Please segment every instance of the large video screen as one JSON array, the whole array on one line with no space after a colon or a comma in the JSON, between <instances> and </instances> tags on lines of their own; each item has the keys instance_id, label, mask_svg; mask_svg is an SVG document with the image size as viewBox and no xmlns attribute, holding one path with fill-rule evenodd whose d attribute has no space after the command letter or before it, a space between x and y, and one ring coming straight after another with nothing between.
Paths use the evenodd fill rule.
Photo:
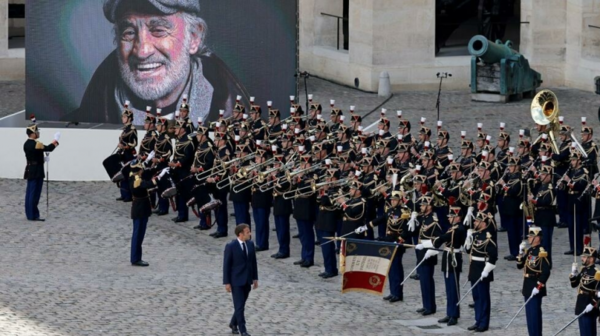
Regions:
<instances>
[{"instance_id":1,"label":"large video screen","mask_svg":"<svg viewBox=\"0 0 600 336\"><path fill-rule=\"evenodd\" d=\"M255 97L257 104L265 106L268 100L284 114L289 107L289 97L297 92L295 74L297 70L297 0L31 0L27 0L26 55L26 114L34 114L40 120L120 124L125 102L129 101L135 117L134 123L142 124L147 106L155 113L157 108L162 108L162 116L174 113L187 95L191 120L216 121L220 110L226 110L226 116L230 115L239 95L248 109L250 97Z\"/></svg>"}]
</instances>

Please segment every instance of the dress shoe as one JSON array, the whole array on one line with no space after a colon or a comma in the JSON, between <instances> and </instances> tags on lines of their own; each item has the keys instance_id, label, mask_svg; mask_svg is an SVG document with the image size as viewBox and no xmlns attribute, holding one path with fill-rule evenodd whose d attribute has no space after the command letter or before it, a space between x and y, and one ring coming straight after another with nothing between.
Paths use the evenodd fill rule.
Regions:
<instances>
[{"instance_id":1,"label":"dress shoe","mask_svg":"<svg viewBox=\"0 0 600 336\"><path fill-rule=\"evenodd\" d=\"M572 250L570 250L563 253L565 255L571 255L575 252Z\"/></svg>"},{"instance_id":2,"label":"dress shoe","mask_svg":"<svg viewBox=\"0 0 600 336\"><path fill-rule=\"evenodd\" d=\"M479 329L477 325L475 324L467 328L467 330L472 331Z\"/></svg>"},{"instance_id":3,"label":"dress shoe","mask_svg":"<svg viewBox=\"0 0 600 336\"><path fill-rule=\"evenodd\" d=\"M394 296L390 294L391 295L389 295L385 297L383 297L383 301L384 300L388 301Z\"/></svg>"},{"instance_id":4,"label":"dress shoe","mask_svg":"<svg viewBox=\"0 0 600 336\"><path fill-rule=\"evenodd\" d=\"M157 214L157 216L163 216L168 214L168 211L162 211L164 212L159 211Z\"/></svg>"},{"instance_id":5,"label":"dress shoe","mask_svg":"<svg viewBox=\"0 0 600 336\"><path fill-rule=\"evenodd\" d=\"M149 266L149 263L146 262L142 260L141 260L139 261L138 261L134 263L132 263L132 266L138 266L145 267Z\"/></svg>"},{"instance_id":6,"label":"dress shoe","mask_svg":"<svg viewBox=\"0 0 600 336\"><path fill-rule=\"evenodd\" d=\"M216 231L210 234L208 235L212 237L213 237L217 234L219 233Z\"/></svg>"},{"instance_id":7,"label":"dress shoe","mask_svg":"<svg viewBox=\"0 0 600 336\"><path fill-rule=\"evenodd\" d=\"M36 218L38 219L34 219L30 221L39 221L43 222L46 220L42 218Z\"/></svg>"},{"instance_id":8,"label":"dress shoe","mask_svg":"<svg viewBox=\"0 0 600 336\"><path fill-rule=\"evenodd\" d=\"M556 226L558 228L567 228L568 226L567 224L563 222L559 222Z\"/></svg>"},{"instance_id":9,"label":"dress shoe","mask_svg":"<svg viewBox=\"0 0 600 336\"><path fill-rule=\"evenodd\" d=\"M133 202L132 201L132 199L123 199L122 201L125 203Z\"/></svg>"},{"instance_id":10,"label":"dress shoe","mask_svg":"<svg viewBox=\"0 0 600 336\"><path fill-rule=\"evenodd\" d=\"M474 308L473 309L475 308L475 304L473 303L472 303L468 304L469 309L470 308Z\"/></svg>"},{"instance_id":11,"label":"dress shoe","mask_svg":"<svg viewBox=\"0 0 600 336\"><path fill-rule=\"evenodd\" d=\"M399 301L403 301L403 299L402 298L397 296L393 296L389 301L391 303L397 302Z\"/></svg>"},{"instance_id":12,"label":"dress shoe","mask_svg":"<svg viewBox=\"0 0 600 336\"><path fill-rule=\"evenodd\" d=\"M450 321L450 317L448 316L447 316L443 318L439 320L438 319L438 323L448 323Z\"/></svg>"},{"instance_id":13,"label":"dress shoe","mask_svg":"<svg viewBox=\"0 0 600 336\"><path fill-rule=\"evenodd\" d=\"M303 259L296 261L292 264L297 265L302 265L305 261L306 260L301 260Z\"/></svg>"},{"instance_id":14,"label":"dress shoe","mask_svg":"<svg viewBox=\"0 0 600 336\"><path fill-rule=\"evenodd\" d=\"M259 252L263 251L267 251L268 249L269 248L257 247L256 246L255 251Z\"/></svg>"},{"instance_id":15,"label":"dress shoe","mask_svg":"<svg viewBox=\"0 0 600 336\"><path fill-rule=\"evenodd\" d=\"M116 201L123 201L123 198L122 197L118 197L117 199L116 197Z\"/></svg>"},{"instance_id":16,"label":"dress shoe","mask_svg":"<svg viewBox=\"0 0 600 336\"><path fill-rule=\"evenodd\" d=\"M252 336L248 333L246 332L244 332L240 334L242 335L240 336Z\"/></svg>"},{"instance_id":17,"label":"dress shoe","mask_svg":"<svg viewBox=\"0 0 600 336\"><path fill-rule=\"evenodd\" d=\"M501 226L502 227L500 227L496 230L499 232L506 232L507 230Z\"/></svg>"},{"instance_id":18,"label":"dress shoe","mask_svg":"<svg viewBox=\"0 0 600 336\"><path fill-rule=\"evenodd\" d=\"M189 219L181 218L177 218L173 221L176 223L187 222L188 220Z\"/></svg>"},{"instance_id":19,"label":"dress shoe","mask_svg":"<svg viewBox=\"0 0 600 336\"><path fill-rule=\"evenodd\" d=\"M418 313L423 313L426 309L425 308L421 308L416 311Z\"/></svg>"},{"instance_id":20,"label":"dress shoe","mask_svg":"<svg viewBox=\"0 0 600 336\"><path fill-rule=\"evenodd\" d=\"M518 259L515 257L516 256L510 255L504 258L508 261L515 261Z\"/></svg>"},{"instance_id":21,"label":"dress shoe","mask_svg":"<svg viewBox=\"0 0 600 336\"><path fill-rule=\"evenodd\" d=\"M414 280L419 280L419 274L415 273L409 277Z\"/></svg>"},{"instance_id":22,"label":"dress shoe","mask_svg":"<svg viewBox=\"0 0 600 336\"><path fill-rule=\"evenodd\" d=\"M276 253L270 256L273 258L276 259L282 259L289 258L289 255L286 255L279 252Z\"/></svg>"},{"instance_id":23,"label":"dress shoe","mask_svg":"<svg viewBox=\"0 0 600 336\"><path fill-rule=\"evenodd\" d=\"M227 234L225 233L216 232L216 234L211 237L216 238L228 237L227 236Z\"/></svg>"},{"instance_id":24,"label":"dress shoe","mask_svg":"<svg viewBox=\"0 0 600 336\"><path fill-rule=\"evenodd\" d=\"M477 332L484 332L488 330L488 328L478 328L474 331Z\"/></svg>"},{"instance_id":25,"label":"dress shoe","mask_svg":"<svg viewBox=\"0 0 600 336\"><path fill-rule=\"evenodd\" d=\"M327 279L335 277L339 274L336 273L325 273L322 277L323 279Z\"/></svg>"},{"instance_id":26,"label":"dress shoe","mask_svg":"<svg viewBox=\"0 0 600 336\"><path fill-rule=\"evenodd\" d=\"M317 240L316 242L315 240L315 245L320 246L321 242Z\"/></svg>"},{"instance_id":27,"label":"dress shoe","mask_svg":"<svg viewBox=\"0 0 600 336\"><path fill-rule=\"evenodd\" d=\"M314 262L306 261L300 265L301 267L305 268L309 268L313 266L314 266Z\"/></svg>"},{"instance_id":28,"label":"dress shoe","mask_svg":"<svg viewBox=\"0 0 600 336\"><path fill-rule=\"evenodd\" d=\"M295 234L297 235L293 235L292 238L299 238L299 234Z\"/></svg>"},{"instance_id":29,"label":"dress shoe","mask_svg":"<svg viewBox=\"0 0 600 336\"><path fill-rule=\"evenodd\" d=\"M200 230L202 231L209 230L212 228L208 226L200 226L199 229Z\"/></svg>"},{"instance_id":30,"label":"dress shoe","mask_svg":"<svg viewBox=\"0 0 600 336\"><path fill-rule=\"evenodd\" d=\"M447 323L448 326L456 325L457 323L457 318L456 318L453 317L449 319Z\"/></svg>"},{"instance_id":31,"label":"dress shoe","mask_svg":"<svg viewBox=\"0 0 600 336\"><path fill-rule=\"evenodd\" d=\"M235 325L229 324L229 328L231 328L232 334L239 334L239 330L237 326Z\"/></svg>"},{"instance_id":32,"label":"dress shoe","mask_svg":"<svg viewBox=\"0 0 600 336\"><path fill-rule=\"evenodd\" d=\"M422 315L425 316L431 315L436 313L436 311L426 310L423 313L422 311Z\"/></svg>"}]
</instances>

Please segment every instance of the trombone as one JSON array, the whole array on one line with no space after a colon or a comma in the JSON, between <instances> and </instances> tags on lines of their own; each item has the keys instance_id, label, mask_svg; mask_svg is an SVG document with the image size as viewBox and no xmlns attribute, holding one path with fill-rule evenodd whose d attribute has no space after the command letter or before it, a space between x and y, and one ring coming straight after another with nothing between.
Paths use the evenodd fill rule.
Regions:
<instances>
[{"instance_id":1,"label":"trombone","mask_svg":"<svg viewBox=\"0 0 600 336\"><path fill-rule=\"evenodd\" d=\"M235 188L238 187L239 185L233 186L232 190L237 193L245 190L258 184L264 183L267 176L273 172L279 170L283 168L283 166L275 168L272 168L264 172L258 172L258 175L254 182L251 184L244 185L241 189ZM262 186L258 188L262 193L270 189L265 188L264 191L262 187L267 184L266 183Z\"/></svg>"},{"instance_id":2,"label":"trombone","mask_svg":"<svg viewBox=\"0 0 600 336\"><path fill-rule=\"evenodd\" d=\"M223 171L227 169L230 165L239 161L242 162L252 159L257 154L253 153L252 154L225 162L221 162L221 165L216 165L210 169L195 174L196 179L200 182L215 174L219 174Z\"/></svg>"},{"instance_id":3,"label":"trombone","mask_svg":"<svg viewBox=\"0 0 600 336\"><path fill-rule=\"evenodd\" d=\"M311 183L311 186L304 187L294 190L289 191L283 194L283 198L287 199L304 196L308 196L313 193L317 190L325 186L331 185L339 187L343 187L351 182L350 178L341 179L333 181L316 183Z\"/></svg>"},{"instance_id":4,"label":"trombone","mask_svg":"<svg viewBox=\"0 0 600 336\"><path fill-rule=\"evenodd\" d=\"M322 163L319 163L304 169L297 170L293 172L286 171L286 175L282 177L277 180L277 183L281 183L285 178L289 181L291 181L293 177L294 177L299 174L311 171L321 167Z\"/></svg>"},{"instance_id":5,"label":"trombone","mask_svg":"<svg viewBox=\"0 0 600 336\"><path fill-rule=\"evenodd\" d=\"M279 167L275 168L273 168L264 172L259 173L259 177L261 173L262 174L263 174L265 178L270 174L275 171L287 170L290 166L294 167L293 166L294 161L288 161L287 163L283 164ZM279 179L273 179L275 180L266 181L268 182L264 184L259 187L260 192L265 192L274 188L279 181Z\"/></svg>"}]
</instances>

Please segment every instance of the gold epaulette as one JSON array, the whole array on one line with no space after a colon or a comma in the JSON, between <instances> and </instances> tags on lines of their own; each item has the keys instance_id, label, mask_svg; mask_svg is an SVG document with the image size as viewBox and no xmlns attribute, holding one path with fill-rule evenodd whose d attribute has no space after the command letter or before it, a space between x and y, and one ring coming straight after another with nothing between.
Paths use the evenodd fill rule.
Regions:
<instances>
[{"instance_id":1,"label":"gold epaulette","mask_svg":"<svg viewBox=\"0 0 600 336\"><path fill-rule=\"evenodd\" d=\"M138 188L140 185L142 181L142 180L139 175L135 175L134 188Z\"/></svg>"},{"instance_id":2,"label":"gold epaulette","mask_svg":"<svg viewBox=\"0 0 600 336\"><path fill-rule=\"evenodd\" d=\"M39 141L36 140L35 143L36 141L35 149L44 149L44 144Z\"/></svg>"},{"instance_id":3,"label":"gold epaulette","mask_svg":"<svg viewBox=\"0 0 600 336\"><path fill-rule=\"evenodd\" d=\"M595 268L595 271L594 278L596 281L600 281L600 270L597 268Z\"/></svg>"},{"instance_id":4,"label":"gold epaulette","mask_svg":"<svg viewBox=\"0 0 600 336\"><path fill-rule=\"evenodd\" d=\"M538 257L542 258L546 258L548 255L547 251L542 247L540 247L540 250L538 254Z\"/></svg>"},{"instance_id":5,"label":"gold epaulette","mask_svg":"<svg viewBox=\"0 0 600 336\"><path fill-rule=\"evenodd\" d=\"M491 239L492 237L491 233L490 232L486 232L486 239Z\"/></svg>"}]
</instances>

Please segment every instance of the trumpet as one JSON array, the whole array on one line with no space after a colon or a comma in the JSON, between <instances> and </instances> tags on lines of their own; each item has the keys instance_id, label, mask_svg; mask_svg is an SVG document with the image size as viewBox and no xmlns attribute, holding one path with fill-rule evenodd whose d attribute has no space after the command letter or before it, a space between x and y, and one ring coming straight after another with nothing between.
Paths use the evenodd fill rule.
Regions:
<instances>
[{"instance_id":1,"label":"trumpet","mask_svg":"<svg viewBox=\"0 0 600 336\"><path fill-rule=\"evenodd\" d=\"M300 116L290 116L281 121L281 123L288 123L286 122L293 120L291 119L297 120L295 119L302 120L306 120L308 117L308 115L304 115Z\"/></svg>"}]
</instances>

